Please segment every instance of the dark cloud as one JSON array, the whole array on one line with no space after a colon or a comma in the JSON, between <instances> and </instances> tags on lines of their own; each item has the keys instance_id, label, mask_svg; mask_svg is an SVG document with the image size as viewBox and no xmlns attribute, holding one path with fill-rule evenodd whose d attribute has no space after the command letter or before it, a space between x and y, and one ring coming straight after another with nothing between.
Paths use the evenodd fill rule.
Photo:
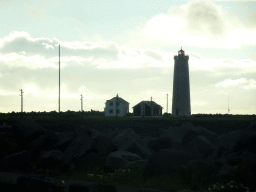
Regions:
<instances>
[{"instance_id":1,"label":"dark cloud","mask_svg":"<svg viewBox=\"0 0 256 192\"><path fill-rule=\"evenodd\" d=\"M43 56L47 59L49 58L58 56L58 47L60 43L61 56L74 56L87 57L100 58L104 57L113 59L117 59L117 55L119 52L119 48L116 44L111 42L99 44L90 42L78 43L77 44L71 43L61 42L56 39L40 38L31 38L28 33L22 32L15 32L10 34L7 38L0 39L0 44L2 45L0 49L0 53L4 54L15 53L19 53L25 50L26 56L32 56L37 54Z\"/></svg>"},{"instance_id":2,"label":"dark cloud","mask_svg":"<svg viewBox=\"0 0 256 192\"><path fill-rule=\"evenodd\" d=\"M156 60L163 61L164 61L162 56L155 52L151 50L146 50L145 52L144 50L144 54Z\"/></svg>"},{"instance_id":3,"label":"dark cloud","mask_svg":"<svg viewBox=\"0 0 256 192\"><path fill-rule=\"evenodd\" d=\"M185 18L188 25L188 29L192 32L198 34L209 35L212 37L220 36L224 34L225 28L225 27L222 14L220 8L213 3L208 1L203 0L199 0L199 1L192 2L188 5L186 14Z\"/></svg>"},{"instance_id":4,"label":"dark cloud","mask_svg":"<svg viewBox=\"0 0 256 192\"><path fill-rule=\"evenodd\" d=\"M46 57L46 58L56 56L56 50L55 50L51 48L47 48L45 47L51 46L56 49L56 45L59 42L55 39L51 40L47 38L32 39L27 33L23 32L12 32L14 33L10 33L8 37L1 39L0 40L0 44L2 44L1 48L0 49L0 53L4 54L17 53L24 51L29 56L39 54Z\"/></svg>"}]
</instances>

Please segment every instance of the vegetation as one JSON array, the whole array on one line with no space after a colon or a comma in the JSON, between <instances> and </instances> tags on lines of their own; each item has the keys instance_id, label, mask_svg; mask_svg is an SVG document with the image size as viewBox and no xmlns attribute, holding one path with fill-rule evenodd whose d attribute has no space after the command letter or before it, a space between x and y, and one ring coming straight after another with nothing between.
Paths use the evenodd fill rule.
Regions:
<instances>
[{"instance_id":1,"label":"vegetation","mask_svg":"<svg viewBox=\"0 0 256 192\"><path fill-rule=\"evenodd\" d=\"M196 114L190 117L172 117L169 113L167 116L166 112L161 118L151 118L146 117L142 118L143 117L137 118L133 117L131 113L129 113L129 116L121 117L115 118L117 117L105 117L103 112L94 111L80 112L69 111L65 112L60 112L60 114L55 111L50 112L37 112L23 113L23 118L35 120L37 123L55 123L60 121L64 121L74 122L87 120L92 121L105 121L114 122L119 121L117 122L134 121L145 121L149 122L168 121L172 122L181 121L251 121L256 119L256 115L230 115L224 114L226 115L214 114L216 115L208 114ZM14 112L10 113L0 113L0 122L4 122L7 124L9 124L21 116L20 112Z\"/></svg>"},{"instance_id":2,"label":"vegetation","mask_svg":"<svg viewBox=\"0 0 256 192\"><path fill-rule=\"evenodd\" d=\"M217 182L215 181L210 181L209 178L205 178L204 176L195 174L190 175L190 176L179 173L175 173L174 175L165 175L158 177L152 177L148 179L144 179L142 174L130 169L126 170L114 170L116 172L108 173L99 167L98 166L92 169L84 170L71 171L64 173L62 172L60 175L60 170L57 170L56 168L48 170L36 169L35 166L33 168L34 172L45 174L45 176L54 178L65 182L65 180L77 180L91 182L95 182L112 184L117 185L130 186L140 188L149 188L161 190L177 190L185 192L189 192L201 190L215 192L219 191L224 192L246 192L248 188L245 187L233 178L232 177L233 181L223 180Z\"/></svg>"}]
</instances>

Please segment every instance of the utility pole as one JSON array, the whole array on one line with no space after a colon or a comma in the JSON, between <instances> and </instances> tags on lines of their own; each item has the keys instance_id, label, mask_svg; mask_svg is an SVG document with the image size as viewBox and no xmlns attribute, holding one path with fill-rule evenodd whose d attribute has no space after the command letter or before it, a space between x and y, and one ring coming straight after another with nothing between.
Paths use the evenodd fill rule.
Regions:
<instances>
[{"instance_id":1,"label":"utility pole","mask_svg":"<svg viewBox=\"0 0 256 192\"><path fill-rule=\"evenodd\" d=\"M116 119L117 121L117 117L118 115L117 116L118 108L118 92L117 94L116 107Z\"/></svg>"},{"instance_id":2,"label":"utility pole","mask_svg":"<svg viewBox=\"0 0 256 192\"><path fill-rule=\"evenodd\" d=\"M151 99L151 119L152 117L152 112L153 114L152 105L152 96Z\"/></svg>"},{"instance_id":3,"label":"utility pole","mask_svg":"<svg viewBox=\"0 0 256 192\"><path fill-rule=\"evenodd\" d=\"M25 93L21 90L23 89L19 90L21 91L21 96L20 94L21 98L21 118L23 118L23 93Z\"/></svg>"},{"instance_id":4,"label":"utility pole","mask_svg":"<svg viewBox=\"0 0 256 192\"><path fill-rule=\"evenodd\" d=\"M229 107L229 93L228 95L228 115L230 110Z\"/></svg>"},{"instance_id":5,"label":"utility pole","mask_svg":"<svg viewBox=\"0 0 256 192\"><path fill-rule=\"evenodd\" d=\"M168 93L167 95L167 117L168 115Z\"/></svg>"},{"instance_id":6,"label":"utility pole","mask_svg":"<svg viewBox=\"0 0 256 192\"><path fill-rule=\"evenodd\" d=\"M60 44L59 46L59 115L60 113Z\"/></svg>"},{"instance_id":7,"label":"utility pole","mask_svg":"<svg viewBox=\"0 0 256 192\"><path fill-rule=\"evenodd\" d=\"M83 102L82 98L83 98L81 93L81 113L83 110Z\"/></svg>"}]
</instances>

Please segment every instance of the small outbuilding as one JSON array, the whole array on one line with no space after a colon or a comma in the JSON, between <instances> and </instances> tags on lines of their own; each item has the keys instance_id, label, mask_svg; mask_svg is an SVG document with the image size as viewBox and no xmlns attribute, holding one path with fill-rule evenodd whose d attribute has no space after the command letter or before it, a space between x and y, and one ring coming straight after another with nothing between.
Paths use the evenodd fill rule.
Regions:
<instances>
[{"instance_id":1,"label":"small outbuilding","mask_svg":"<svg viewBox=\"0 0 256 192\"><path fill-rule=\"evenodd\" d=\"M145 117L158 116L162 116L162 108L164 107L162 107L153 101L141 101L141 102L134 106L133 109L133 116L138 117Z\"/></svg>"},{"instance_id":2,"label":"small outbuilding","mask_svg":"<svg viewBox=\"0 0 256 192\"><path fill-rule=\"evenodd\" d=\"M127 115L129 112L129 103L120 97L119 97L117 93L117 96L112 98L113 99L107 100L106 101L104 110L105 116L127 116Z\"/></svg>"}]
</instances>

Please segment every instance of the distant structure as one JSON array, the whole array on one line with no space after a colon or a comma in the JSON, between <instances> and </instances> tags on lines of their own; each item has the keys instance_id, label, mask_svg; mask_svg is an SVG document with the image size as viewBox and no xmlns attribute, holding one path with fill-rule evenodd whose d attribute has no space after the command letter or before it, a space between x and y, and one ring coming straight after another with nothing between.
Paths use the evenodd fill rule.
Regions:
<instances>
[{"instance_id":1,"label":"distant structure","mask_svg":"<svg viewBox=\"0 0 256 192\"><path fill-rule=\"evenodd\" d=\"M190 91L189 72L189 68L188 64L189 56L185 56L185 51L183 51L181 46L181 51L178 51L178 55L174 56L174 67L173 84L173 88L172 109L172 116L189 116L191 115L190 96Z\"/></svg>"},{"instance_id":2,"label":"distant structure","mask_svg":"<svg viewBox=\"0 0 256 192\"><path fill-rule=\"evenodd\" d=\"M81 102L81 112L83 112L83 97L81 93L81 100L80 98Z\"/></svg>"},{"instance_id":3,"label":"distant structure","mask_svg":"<svg viewBox=\"0 0 256 192\"><path fill-rule=\"evenodd\" d=\"M127 116L127 115L129 112L129 103L120 97L119 97L117 93L117 96L111 99L106 101L104 110L105 116Z\"/></svg>"},{"instance_id":4,"label":"distant structure","mask_svg":"<svg viewBox=\"0 0 256 192\"><path fill-rule=\"evenodd\" d=\"M60 44L59 46L59 114L60 112Z\"/></svg>"},{"instance_id":5,"label":"distant structure","mask_svg":"<svg viewBox=\"0 0 256 192\"><path fill-rule=\"evenodd\" d=\"M23 118L23 93L25 93L21 90L23 89L19 90L21 91L21 96L20 94L21 98L21 118Z\"/></svg>"},{"instance_id":6,"label":"distant structure","mask_svg":"<svg viewBox=\"0 0 256 192\"><path fill-rule=\"evenodd\" d=\"M133 116L136 117L149 117L154 116L152 117L162 116L162 107L158 104L151 100L152 101L142 101L134 106L133 109Z\"/></svg>"}]
</instances>

